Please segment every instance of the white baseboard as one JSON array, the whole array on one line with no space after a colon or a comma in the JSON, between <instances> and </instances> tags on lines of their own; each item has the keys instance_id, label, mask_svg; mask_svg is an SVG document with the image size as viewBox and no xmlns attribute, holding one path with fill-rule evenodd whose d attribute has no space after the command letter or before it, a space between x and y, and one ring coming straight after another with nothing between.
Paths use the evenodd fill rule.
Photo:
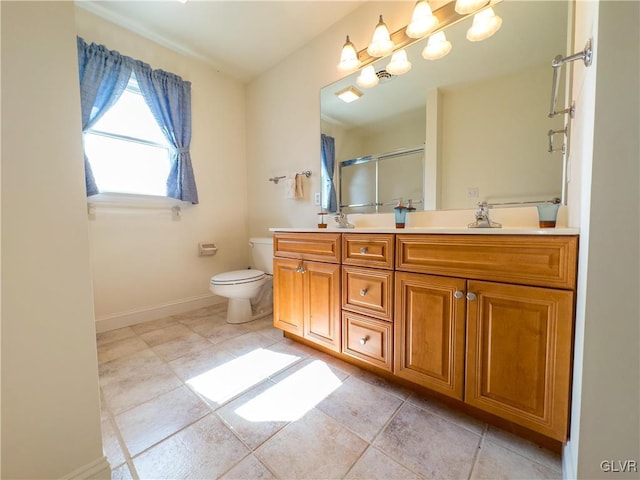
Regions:
<instances>
[{"instance_id":1,"label":"white baseboard","mask_svg":"<svg viewBox=\"0 0 640 480\"><path fill-rule=\"evenodd\" d=\"M226 302L226 299L215 295L208 294L189 298L177 301L114 314L96 319L96 332L100 333L141 323L201 308Z\"/></svg>"},{"instance_id":2,"label":"white baseboard","mask_svg":"<svg viewBox=\"0 0 640 480\"><path fill-rule=\"evenodd\" d=\"M563 445L562 456L562 461L563 479L568 480L572 480L577 478L576 471L576 466L574 462L575 454L574 450L575 444L570 441Z\"/></svg>"},{"instance_id":3,"label":"white baseboard","mask_svg":"<svg viewBox=\"0 0 640 480\"><path fill-rule=\"evenodd\" d=\"M104 456L92 462L77 469L63 477L63 480L86 480L109 479L111 478L111 468L105 456Z\"/></svg>"}]
</instances>

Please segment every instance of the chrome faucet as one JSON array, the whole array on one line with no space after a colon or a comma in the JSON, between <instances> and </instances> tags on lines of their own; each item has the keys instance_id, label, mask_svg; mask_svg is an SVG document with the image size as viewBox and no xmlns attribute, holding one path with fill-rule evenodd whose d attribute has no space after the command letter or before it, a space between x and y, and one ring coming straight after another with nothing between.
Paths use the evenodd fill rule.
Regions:
<instances>
[{"instance_id":1,"label":"chrome faucet","mask_svg":"<svg viewBox=\"0 0 640 480\"><path fill-rule=\"evenodd\" d=\"M341 211L337 211L334 217L334 220L337 224L337 228L355 228L355 225L348 222L347 215Z\"/></svg>"},{"instance_id":2,"label":"chrome faucet","mask_svg":"<svg viewBox=\"0 0 640 480\"><path fill-rule=\"evenodd\" d=\"M500 223L491 221L489 217L489 209L492 207L486 202L477 203L478 207L475 214L476 221L472 223L468 224L468 228L501 228L502 226Z\"/></svg>"}]
</instances>

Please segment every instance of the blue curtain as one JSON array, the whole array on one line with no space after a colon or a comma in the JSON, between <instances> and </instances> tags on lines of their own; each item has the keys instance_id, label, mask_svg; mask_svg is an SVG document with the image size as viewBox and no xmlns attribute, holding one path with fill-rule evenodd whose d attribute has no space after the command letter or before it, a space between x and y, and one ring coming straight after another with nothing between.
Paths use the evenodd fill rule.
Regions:
<instances>
[{"instance_id":1,"label":"blue curtain","mask_svg":"<svg viewBox=\"0 0 640 480\"><path fill-rule=\"evenodd\" d=\"M178 76L161 70L152 70L146 63L135 61L133 67L140 90L145 100L169 143L173 146L171 169L167 182L167 196L196 204L198 203L198 196L192 167L189 147L191 139L191 83L183 80Z\"/></svg>"},{"instance_id":2,"label":"blue curtain","mask_svg":"<svg viewBox=\"0 0 640 480\"><path fill-rule=\"evenodd\" d=\"M337 212L337 204L336 191L334 182L335 160L335 139L332 137L321 133L321 159L323 167L326 173L326 178L328 194L328 202L326 207L329 212Z\"/></svg>"},{"instance_id":3,"label":"blue curtain","mask_svg":"<svg viewBox=\"0 0 640 480\"><path fill-rule=\"evenodd\" d=\"M81 101L82 128L84 132L98 121L103 114L118 100L125 89L131 74L132 67L125 57L114 51L110 51L103 46L92 43L88 45L82 38L78 37L77 42L79 73ZM84 158L87 197L99 193L99 192L89 163L85 153Z\"/></svg>"}]
</instances>

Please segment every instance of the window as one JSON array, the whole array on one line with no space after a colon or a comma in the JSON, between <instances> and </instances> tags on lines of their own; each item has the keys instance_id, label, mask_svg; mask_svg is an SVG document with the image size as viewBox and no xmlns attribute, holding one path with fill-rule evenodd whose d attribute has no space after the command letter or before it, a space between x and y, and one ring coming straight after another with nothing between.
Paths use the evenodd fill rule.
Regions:
<instances>
[{"instance_id":1,"label":"window","mask_svg":"<svg viewBox=\"0 0 640 480\"><path fill-rule=\"evenodd\" d=\"M100 192L111 192L163 196L167 196L167 180L170 169L170 147L139 90L134 72L132 73L125 91L117 101L84 135L85 151L97 185Z\"/></svg>"}]
</instances>

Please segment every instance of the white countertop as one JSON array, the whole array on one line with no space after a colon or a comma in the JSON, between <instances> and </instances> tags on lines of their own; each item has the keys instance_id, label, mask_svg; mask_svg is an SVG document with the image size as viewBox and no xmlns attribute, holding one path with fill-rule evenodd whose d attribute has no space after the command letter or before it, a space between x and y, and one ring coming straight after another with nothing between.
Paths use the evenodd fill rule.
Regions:
<instances>
[{"instance_id":1,"label":"white countertop","mask_svg":"<svg viewBox=\"0 0 640 480\"><path fill-rule=\"evenodd\" d=\"M302 228L286 227L282 228L274 227L269 229L272 232L320 233L326 232L341 233L384 233L407 234L459 234L482 235L577 235L580 233L578 228L561 227L557 228L546 228L542 229L538 228L489 228L423 227L394 228L378 227L358 227L349 229L330 227L322 229L318 228Z\"/></svg>"}]
</instances>

